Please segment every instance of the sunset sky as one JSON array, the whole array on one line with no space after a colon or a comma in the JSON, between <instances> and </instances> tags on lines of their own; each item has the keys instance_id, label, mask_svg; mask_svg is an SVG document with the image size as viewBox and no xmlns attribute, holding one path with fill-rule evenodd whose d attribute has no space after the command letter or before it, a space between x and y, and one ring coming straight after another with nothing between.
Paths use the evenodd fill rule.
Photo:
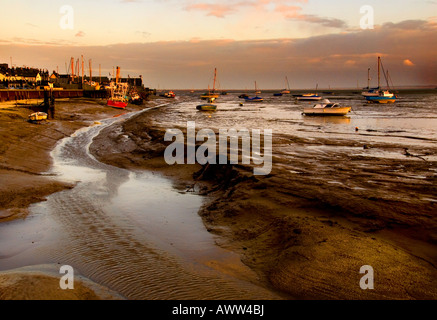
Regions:
<instances>
[{"instance_id":1,"label":"sunset sky","mask_svg":"<svg viewBox=\"0 0 437 320\"><path fill-rule=\"evenodd\" d=\"M382 1L364 0L335 0L331 1L313 0L105 0L48 1L2 0L2 18L0 24L0 62L21 66L38 67L67 73L66 65L71 57L78 58L83 54L86 61L92 58L94 75L98 75L98 65L102 65L102 75L109 75L114 66L120 66L123 76L143 76L145 85L154 88L191 89L205 88L210 85L214 68L218 69L219 86L224 89L252 89L255 79L261 89L283 88L286 75L291 87L296 89L320 87L362 87L367 85L367 69L372 67L372 78L376 79L377 56L381 54L385 68L389 70L395 86L416 85L437 85L437 0L386 0ZM359 22L367 14L359 11L364 6L371 6L374 11L374 29L362 30ZM74 18L68 22L72 29L65 28L66 15ZM61 11L64 5L69 11Z\"/></svg>"}]
</instances>

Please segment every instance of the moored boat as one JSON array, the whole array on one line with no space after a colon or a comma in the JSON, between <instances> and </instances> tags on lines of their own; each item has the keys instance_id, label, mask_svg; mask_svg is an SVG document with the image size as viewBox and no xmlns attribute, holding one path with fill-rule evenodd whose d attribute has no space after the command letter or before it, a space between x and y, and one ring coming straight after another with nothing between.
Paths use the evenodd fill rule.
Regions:
<instances>
[{"instance_id":1,"label":"moored boat","mask_svg":"<svg viewBox=\"0 0 437 320\"><path fill-rule=\"evenodd\" d=\"M386 90L381 90L380 81L380 69L382 68L383 73L387 83L387 88L389 87L389 83L388 78L389 78L388 73L386 74L382 65L381 58L382 57L378 57L378 87L367 91L362 93L368 103L378 103L380 104L395 103L397 99L397 96L389 91L388 89ZM370 83L370 75L368 78Z\"/></svg>"},{"instance_id":2,"label":"moored boat","mask_svg":"<svg viewBox=\"0 0 437 320\"><path fill-rule=\"evenodd\" d=\"M218 99L220 95L218 94L220 93L216 93L215 86L217 78L217 68L215 68L214 73L214 77L213 88L211 92L208 85L208 92L204 93L200 98L203 100L216 99Z\"/></svg>"},{"instance_id":3,"label":"moored boat","mask_svg":"<svg viewBox=\"0 0 437 320\"><path fill-rule=\"evenodd\" d=\"M332 103L328 100L327 99L320 103L315 105L311 108L305 108L303 112L304 115L311 116L343 116L347 115L351 110L351 107L343 107L341 106L337 103Z\"/></svg>"},{"instance_id":4,"label":"moored boat","mask_svg":"<svg viewBox=\"0 0 437 320\"><path fill-rule=\"evenodd\" d=\"M262 97L256 96L254 97L249 97L245 98L245 101L250 102L262 102L264 99Z\"/></svg>"},{"instance_id":5,"label":"moored boat","mask_svg":"<svg viewBox=\"0 0 437 320\"><path fill-rule=\"evenodd\" d=\"M262 92L258 90L256 80L255 82L255 97L250 97L246 95L246 97L244 97L245 101L250 102L261 102L265 99L262 98L257 95L261 93Z\"/></svg>"},{"instance_id":6,"label":"moored boat","mask_svg":"<svg viewBox=\"0 0 437 320\"><path fill-rule=\"evenodd\" d=\"M160 95L161 97L168 98L175 98L176 96L176 95L173 91L169 91L167 92L166 92Z\"/></svg>"},{"instance_id":7,"label":"moored boat","mask_svg":"<svg viewBox=\"0 0 437 320\"><path fill-rule=\"evenodd\" d=\"M107 104L108 106L120 109L124 109L127 107L128 103L128 99L127 95L128 85L127 83L116 83L115 85L111 85L111 97L108 99Z\"/></svg>"},{"instance_id":8,"label":"moored boat","mask_svg":"<svg viewBox=\"0 0 437 320\"><path fill-rule=\"evenodd\" d=\"M211 103L215 101L215 98L210 98L209 100L208 98L208 103L203 104L196 106L196 109L200 111L216 111L217 107L218 106Z\"/></svg>"},{"instance_id":9,"label":"moored boat","mask_svg":"<svg viewBox=\"0 0 437 320\"><path fill-rule=\"evenodd\" d=\"M311 93L307 94L303 94L295 98L299 101L318 101L322 99L322 97L317 94Z\"/></svg>"},{"instance_id":10,"label":"moored boat","mask_svg":"<svg viewBox=\"0 0 437 320\"><path fill-rule=\"evenodd\" d=\"M40 121L47 120L48 116L48 114L44 112L37 112L30 114L28 117L29 121L37 122Z\"/></svg>"},{"instance_id":11,"label":"moored boat","mask_svg":"<svg viewBox=\"0 0 437 320\"><path fill-rule=\"evenodd\" d=\"M388 91L380 91L377 96L367 96L365 97L368 103L377 103L384 104L391 103L395 103L397 98L394 94Z\"/></svg>"}]
</instances>

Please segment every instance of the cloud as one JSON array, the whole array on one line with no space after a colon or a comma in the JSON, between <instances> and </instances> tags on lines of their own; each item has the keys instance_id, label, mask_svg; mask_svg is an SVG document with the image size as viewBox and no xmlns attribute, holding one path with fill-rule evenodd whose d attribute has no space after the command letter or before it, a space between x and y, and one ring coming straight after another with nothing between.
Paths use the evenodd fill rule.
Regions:
<instances>
[{"instance_id":1,"label":"cloud","mask_svg":"<svg viewBox=\"0 0 437 320\"><path fill-rule=\"evenodd\" d=\"M216 66L221 85L229 89L253 88L253 81L257 80L261 89L280 88L283 84L284 75L288 75L291 88L314 88L317 83L322 87L356 87L358 79L362 86L367 85L367 69L371 68L371 77L376 80L377 57L381 55L385 69L389 70L395 86L417 84L437 84L437 62L435 58L437 50L437 28L426 21L410 22L411 30L405 30L406 22L379 26L373 30L361 30L351 33L332 34L301 39L276 39L243 41L211 39L207 41L194 38L190 41L169 41L142 43L116 44L109 46L86 46L53 44L49 46L34 39L15 39L13 44L0 42L0 50L7 57L12 56L24 64L33 65L51 70L69 60L71 56L78 57L82 54L102 66L102 73L112 72L113 65L120 65L123 74L143 75L146 86L173 88L206 88L212 72ZM413 63L414 67L406 66L406 61ZM23 42L33 44L24 46Z\"/></svg>"},{"instance_id":2,"label":"cloud","mask_svg":"<svg viewBox=\"0 0 437 320\"><path fill-rule=\"evenodd\" d=\"M415 65L411 60L407 59L406 58L403 62L404 65L407 66L415 66Z\"/></svg>"},{"instance_id":3,"label":"cloud","mask_svg":"<svg viewBox=\"0 0 437 320\"><path fill-rule=\"evenodd\" d=\"M327 27L336 28L343 28L347 27L346 22L339 19L322 17L315 15L301 13L303 9L301 6L293 5L296 3L307 3L307 0L256 0L238 1L222 0L217 3L193 3L186 5L184 9L188 11L205 11L207 16L213 16L219 18L223 18L226 16L239 11L246 11L252 9L257 10L265 14L272 12L278 13L287 19L300 21L317 24Z\"/></svg>"},{"instance_id":4,"label":"cloud","mask_svg":"<svg viewBox=\"0 0 437 320\"><path fill-rule=\"evenodd\" d=\"M223 18L227 15L231 13L236 11L235 6L232 7L224 4L216 4L200 3L198 4L192 4L185 7L185 10L189 11L194 10L204 11L207 12L207 16L214 16L218 18Z\"/></svg>"},{"instance_id":5,"label":"cloud","mask_svg":"<svg viewBox=\"0 0 437 320\"><path fill-rule=\"evenodd\" d=\"M80 31L74 36L77 37L84 37L85 35L86 34L82 31Z\"/></svg>"}]
</instances>

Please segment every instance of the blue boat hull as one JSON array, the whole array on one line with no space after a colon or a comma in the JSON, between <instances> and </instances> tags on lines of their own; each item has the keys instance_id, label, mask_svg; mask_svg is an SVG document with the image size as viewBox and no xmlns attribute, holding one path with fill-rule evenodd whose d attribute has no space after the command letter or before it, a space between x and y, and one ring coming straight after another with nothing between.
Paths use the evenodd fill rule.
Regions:
<instances>
[{"instance_id":1,"label":"blue boat hull","mask_svg":"<svg viewBox=\"0 0 437 320\"><path fill-rule=\"evenodd\" d=\"M368 96L366 97L365 97L368 102L379 103L394 103L396 100L396 96L390 97L372 96Z\"/></svg>"}]
</instances>

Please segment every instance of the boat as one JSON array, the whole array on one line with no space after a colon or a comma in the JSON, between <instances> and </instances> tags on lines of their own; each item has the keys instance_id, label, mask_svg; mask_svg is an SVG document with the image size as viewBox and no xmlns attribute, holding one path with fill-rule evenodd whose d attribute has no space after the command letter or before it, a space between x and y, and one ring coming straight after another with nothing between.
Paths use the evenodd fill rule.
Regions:
<instances>
[{"instance_id":1,"label":"boat","mask_svg":"<svg viewBox=\"0 0 437 320\"><path fill-rule=\"evenodd\" d=\"M128 84L126 83L117 82L119 83L112 84L111 87L111 97L107 100L107 105L115 108L124 109L127 107L128 103L128 98L127 96Z\"/></svg>"},{"instance_id":2,"label":"boat","mask_svg":"<svg viewBox=\"0 0 437 320\"><path fill-rule=\"evenodd\" d=\"M129 103L137 105L142 105L143 103L143 99L137 91L132 91L130 92Z\"/></svg>"},{"instance_id":3,"label":"boat","mask_svg":"<svg viewBox=\"0 0 437 320\"><path fill-rule=\"evenodd\" d=\"M362 94L365 98L368 103L378 103L380 104L395 103L397 99L397 96L389 91L388 89L386 90L381 90L380 79L380 77L381 67L387 83L387 88L389 88L388 73L388 71L386 76L386 74L383 67L381 59L381 57L378 57L378 87L374 89L372 89L367 92L363 92ZM370 75L368 78L370 79Z\"/></svg>"},{"instance_id":4,"label":"boat","mask_svg":"<svg viewBox=\"0 0 437 320\"><path fill-rule=\"evenodd\" d=\"M285 76L286 80L287 89L284 89L282 92L281 90L281 94L289 94L291 93L289 84L287 75L286 78Z\"/></svg>"},{"instance_id":5,"label":"boat","mask_svg":"<svg viewBox=\"0 0 437 320\"><path fill-rule=\"evenodd\" d=\"M306 93L307 94L302 94L294 95L295 98L299 101L317 101L322 100L322 97L316 93ZM316 86L316 92L318 91L318 83Z\"/></svg>"},{"instance_id":6,"label":"boat","mask_svg":"<svg viewBox=\"0 0 437 320\"><path fill-rule=\"evenodd\" d=\"M262 102L264 100L263 98L258 96L258 94L260 94L261 90L260 92L257 88L257 84L255 80L255 97L250 97L248 96L244 98L246 100L244 101L253 102Z\"/></svg>"},{"instance_id":7,"label":"boat","mask_svg":"<svg viewBox=\"0 0 437 320\"><path fill-rule=\"evenodd\" d=\"M367 88L364 89L368 90L361 93L361 95L365 97L370 96L378 96L379 94L380 88L370 88L370 80L371 82L370 71L372 69L368 68L368 84Z\"/></svg>"},{"instance_id":8,"label":"boat","mask_svg":"<svg viewBox=\"0 0 437 320\"><path fill-rule=\"evenodd\" d=\"M327 99L326 98L323 102L315 105L311 108L305 108L303 112L304 115L311 116L344 116L348 114L351 110L351 107L343 107L341 106L337 103L332 103Z\"/></svg>"},{"instance_id":9,"label":"boat","mask_svg":"<svg viewBox=\"0 0 437 320\"><path fill-rule=\"evenodd\" d=\"M240 100L241 99L245 99L250 97L246 94L243 94L239 95Z\"/></svg>"},{"instance_id":10,"label":"boat","mask_svg":"<svg viewBox=\"0 0 437 320\"><path fill-rule=\"evenodd\" d=\"M219 94L215 92L215 87L217 76L217 70L215 67L214 73L214 77L213 88L211 92L208 85L208 92L205 93L200 97L202 100L217 99L219 98Z\"/></svg>"},{"instance_id":11,"label":"boat","mask_svg":"<svg viewBox=\"0 0 437 320\"><path fill-rule=\"evenodd\" d=\"M176 94L172 91L167 91L169 92L165 92L159 96L166 98L175 98L176 96Z\"/></svg>"},{"instance_id":12,"label":"boat","mask_svg":"<svg viewBox=\"0 0 437 320\"><path fill-rule=\"evenodd\" d=\"M322 97L317 94L313 93L307 93L309 94L304 94L296 96L296 99L299 101L318 101L322 99Z\"/></svg>"},{"instance_id":13,"label":"boat","mask_svg":"<svg viewBox=\"0 0 437 320\"><path fill-rule=\"evenodd\" d=\"M395 103L397 98L394 94L387 90L382 90L384 91L380 91L377 96L367 96L365 97L368 103L377 103L384 104L391 103Z\"/></svg>"},{"instance_id":14,"label":"boat","mask_svg":"<svg viewBox=\"0 0 437 320\"><path fill-rule=\"evenodd\" d=\"M48 116L48 114L44 112L37 112L30 114L28 117L29 121L36 122L40 121L47 120Z\"/></svg>"},{"instance_id":15,"label":"boat","mask_svg":"<svg viewBox=\"0 0 437 320\"><path fill-rule=\"evenodd\" d=\"M197 106L196 109L200 111L216 111L217 107L217 105L212 104L215 100L215 98L209 98L208 101L208 103L202 104Z\"/></svg>"}]
</instances>

